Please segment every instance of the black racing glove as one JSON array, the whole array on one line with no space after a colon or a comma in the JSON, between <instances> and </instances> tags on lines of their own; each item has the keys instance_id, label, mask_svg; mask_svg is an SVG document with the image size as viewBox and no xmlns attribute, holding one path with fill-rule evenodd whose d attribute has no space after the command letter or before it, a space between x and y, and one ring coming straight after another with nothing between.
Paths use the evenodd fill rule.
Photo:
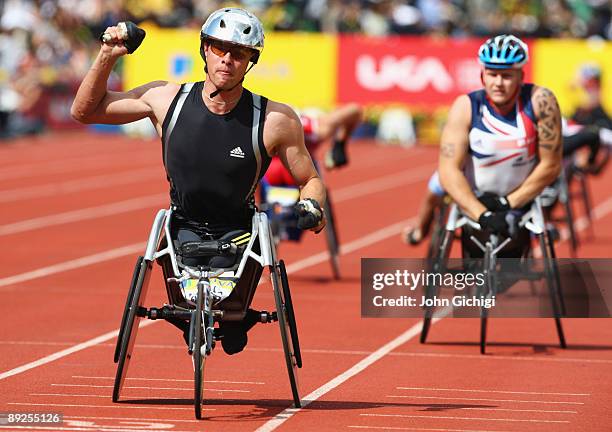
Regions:
<instances>
[{"instance_id":1,"label":"black racing glove","mask_svg":"<svg viewBox=\"0 0 612 432\"><path fill-rule=\"evenodd\" d=\"M487 231L507 237L515 237L519 231L519 220L518 216L511 212L505 211L494 212L487 210L480 215L478 222L483 230Z\"/></svg>"},{"instance_id":2,"label":"black racing glove","mask_svg":"<svg viewBox=\"0 0 612 432\"><path fill-rule=\"evenodd\" d=\"M127 49L129 54L131 54L140 46L146 35L145 31L137 26L133 22L127 21L118 23L117 27L119 27L124 44ZM102 34L99 39L103 42L105 42L105 35L107 34Z\"/></svg>"},{"instance_id":3,"label":"black racing glove","mask_svg":"<svg viewBox=\"0 0 612 432\"><path fill-rule=\"evenodd\" d=\"M489 210L493 212L503 211L507 211L511 209L508 200L506 196L499 196L490 192L485 192L484 194L478 197L478 200Z\"/></svg>"},{"instance_id":4,"label":"black racing glove","mask_svg":"<svg viewBox=\"0 0 612 432\"><path fill-rule=\"evenodd\" d=\"M321 222L323 218L323 212L319 204L316 200L309 198L297 202L294 209L296 215L298 218L297 226L299 229L306 230L317 227Z\"/></svg>"}]
</instances>

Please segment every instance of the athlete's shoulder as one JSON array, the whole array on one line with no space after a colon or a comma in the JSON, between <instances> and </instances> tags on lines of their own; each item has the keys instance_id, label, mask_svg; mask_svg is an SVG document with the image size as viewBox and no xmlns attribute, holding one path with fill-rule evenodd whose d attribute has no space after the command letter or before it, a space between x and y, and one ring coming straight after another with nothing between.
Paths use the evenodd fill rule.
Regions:
<instances>
[{"instance_id":1,"label":"athlete's shoulder","mask_svg":"<svg viewBox=\"0 0 612 432\"><path fill-rule=\"evenodd\" d=\"M449 117L458 120L467 120L469 123L469 119L471 119L471 100L469 94L464 94L457 97L454 101L450 109L449 113Z\"/></svg>"},{"instance_id":2,"label":"athlete's shoulder","mask_svg":"<svg viewBox=\"0 0 612 432\"><path fill-rule=\"evenodd\" d=\"M138 87L129 91L129 93L136 95L141 94L141 97L148 102L163 102L172 99L178 92L181 86L177 83L166 81L154 81Z\"/></svg>"},{"instance_id":3,"label":"athlete's shoulder","mask_svg":"<svg viewBox=\"0 0 612 432\"><path fill-rule=\"evenodd\" d=\"M289 105L268 99L266 110L266 122L269 123L284 127L290 127L299 126L301 129L301 124L299 116L297 114Z\"/></svg>"},{"instance_id":4,"label":"athlete's shoulder","mask_svg":"<svg viewBox=\"0 0 612 432\"><path fill-rule=\"evenodd\" d=\"M549 88L542 86L534 84L531 84L531 95L532 99L540 98L544 97L545 98L552 98L556 100L556 98L553 92Z\"/></svg>"},{"instance_id":5,"label":"athlete's shoulder","mask_svg":"<svg viewBox=\"0 0 612 432\"><path fill-rule=\"evenodd\" d=\"M299 117L292 108L285 104L269 100L266 109L266 114L264 128L264 141L269 149L270 155L275 154L279 147L304 141L304 135L301 123Z\"/></svg>"},{"instance_id":6,"label":"athlete's shoulder","mask_svg":"<svg viewBox=\"0 0 612 432\"><path fill-rule=\"evenodd\" d=\"M559 112L559 108L557 100L553 92L549 89L543 86L533 85L531 96L531 101L534 108L535 114L539 117L541 113L545 112L549 112L551 109Z\"/></svg>"}]
</instances>

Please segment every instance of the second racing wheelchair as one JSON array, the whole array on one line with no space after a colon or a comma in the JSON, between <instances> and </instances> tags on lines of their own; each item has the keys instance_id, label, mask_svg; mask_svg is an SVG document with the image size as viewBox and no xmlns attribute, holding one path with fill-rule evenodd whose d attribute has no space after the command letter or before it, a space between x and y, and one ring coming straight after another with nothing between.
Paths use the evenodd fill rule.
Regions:
<instances>
[{"instance_id":1,"label":"second racing wheelchair","mask_svg":"<svg viewBox=\"0 0 612 432\"><path fill-rule=\"evenodd\" d=\"M547 289L560 346L565 349L566 343L561 318L565 310L558 267L555 258L554 244L550 230L546 225L540 197L537 197L526 211L517 216L517 226L520 235L516 238L506 237L483 231L477 222L464 215L455 203L450 203L446 221L439 236L439 240L431 245L434 249L428 259L428 272L436 273L477 272L483 275L484 283L474 294L484 300L489 300L507 288L507 281L502 280L511 272L502 272L502 262L505 256L517 257L512 262L517 265L515 274L509 274L514 281L517 276L530 280L543 280ZM457 268L450 264L450 257L453 240L457 237L456 230L461 230L462 262L463 267ZM480 307L480 350L483 355L486 349L489 308ZM420 339L421 343L426 343L433 317L438 316L434 307L425 307L424 317ZM425 297L432 299L438 296L442 287L432 282L425 285ZM534 249L538 251L542 260L542 268L534 268ZM514 253L518 245L520 254ZM510 248L514 249L513 253L507 254Z\"/></svg>"}]
</instances>

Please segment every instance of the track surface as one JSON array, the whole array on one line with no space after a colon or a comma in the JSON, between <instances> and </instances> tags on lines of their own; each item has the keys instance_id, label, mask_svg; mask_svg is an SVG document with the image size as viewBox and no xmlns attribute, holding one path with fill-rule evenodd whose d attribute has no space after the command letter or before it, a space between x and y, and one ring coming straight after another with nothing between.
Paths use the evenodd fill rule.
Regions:
<instances>
[{"instance_id":1,"label":"track surface","mask_svg":"<svg viewBox=\"0 0 612 432\"><path fill-rule=\"evenodd\" d=\"M343 249L341 282L332 281L323 236L306 235L300 244L282 244L279 255L287 262L305 362L299 379L307 407L293 411L277 325L260 325L250 332L247 350L231 358L218 349L206 363L204 422L194 421L192 402L192 364L179 334L165 322L150 322L140 330L121 404L112 404L111 395L115 366L112 360L116 333L135 259L143 250L156 211L167 206L166 184L158 142L135 141L120 137L67 134L14 142L0 147L0 242L0 298L4 307L0 340L0 412L63 412L64 425L45 428L0 426L3 430L106 431L183 431L314 430L483 431L609 431L612 418L609 407L612 396L612 327L609 320L564 320L569 349L559 350L551 319L498 319L490 322L488 355L478 354L478 320L443 319L433 325L427 345L418 344L419 319L361 319L360 314L360 257L420 257L426 247L408 248L399 242L399 231L413 215L437 159L435 148L404 149L359 142L350 145L351 167L325 175L333 194ZM582 231L581 257L608 257L612 222L611 171L591 181L596 219L595 226ZM153 275L147 305L162 306L164 296L159 268ZM253 306L273 310L272 287L266 282L259 287ZM560 244L559 255L568 256L567 244Z\"/></svg>"}]
</instances>

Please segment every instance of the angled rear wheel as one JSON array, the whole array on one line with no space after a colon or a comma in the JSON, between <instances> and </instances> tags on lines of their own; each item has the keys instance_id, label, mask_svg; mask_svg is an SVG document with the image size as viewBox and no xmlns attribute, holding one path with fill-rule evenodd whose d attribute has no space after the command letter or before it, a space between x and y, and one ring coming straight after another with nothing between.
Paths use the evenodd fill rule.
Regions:
<instances>
[{"instance_id":1,"label":"angled rear wheel","mask_svg":"<svg viewBox=\"0 0 612 432\"><path fill-rule=\"evenodd\" d=\"M281 267L284 271L284 266L277 265L270 268L271 272L271 277L274 293L278 320L286 365L290 383L295 408L301 408L301 401L299 392L298 369L302 365L301 356L299 350L299 343L297 340L297 329L292 330L290 323L289 316L292 316L291 320L295 323L292 305L288 304L283 291L281 273ZM296 334L296 341L293 340L292 334ZM297 354L294 350L296 345L298 347Z\"/></svg>"},{"instance_id":2,"label":"angled rear wheel","mask_svg":"<svg viewBox=\"0 0 612 432\"><path fill-rule=\"evenodd\" d=\"M324 212L327 217L327 225L325 229L326 238L330 260L330 264L332 269L333 279L339 280L341 277L339 259L339 242L333 210L330 197L328 192L327 200L324 206Z\"/></svg>"},{"instance_id":3,"label":"angled rear wheel","mask_svg":"<svg viewBox=\"0 0 612 432\"><path fill-rule=\"evenodd\" d=\"M119 399L122 387L124 382L136 337L139 323L141 318L138 314L139 309L143 306L149 281L153 263L149 261L139 258L138 262L139 266L137 271L138 275L134 287L134 291L131 297L127 311L127 316L124 312L124 321L120 331L120 340L119 353L117 357L117 369L115 377L112 400L116 403Z\"/></svg>"}]
</instances>

